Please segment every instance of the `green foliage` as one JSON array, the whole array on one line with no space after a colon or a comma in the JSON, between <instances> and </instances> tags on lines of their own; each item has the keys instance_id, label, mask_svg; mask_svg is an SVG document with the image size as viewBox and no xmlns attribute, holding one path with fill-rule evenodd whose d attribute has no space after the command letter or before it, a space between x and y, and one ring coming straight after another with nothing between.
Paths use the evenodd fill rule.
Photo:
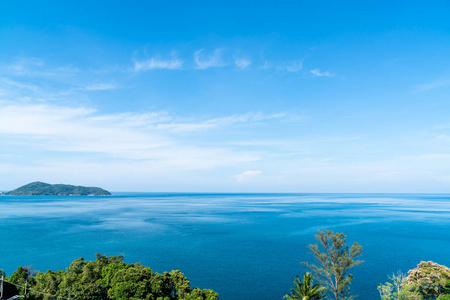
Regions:
<instances>
[{"instance_id":1,"label":"green foliage","mask_svg":"<svg viewBox=\"0 0 450 300\"><path fill-rule=\"evenodd\" d=\"M31 285L35 284L35 278L32 276L36 273L29 267L18 267L16 271L9 277L6 277L5 280L10 282L11 284L6 283L4 286L5 294L10 296L17 295L24 295L25 290L21 289L14 285L13 284L20 285L24 286L27 285Z\"/></svg>"},{"instance_id":2,"label":"green foliage","mask_svg":"<svg viewBox=\"0 0 450 300\"><path fill-rule=\"evenodd\" d=\"M319 300L325 298L325 288L319 283L312 285L313 276L308 272L303 275L303 282L297 275L294 280L294 284L295 288L291 289L291 293L284 296L285 299L290 300L294 300L298 299L305 300Z\"/></svg>"},{"instance_id":3,"label":"green foliage","mask_svg":"<svg viewBox=\"0 0 450 300\"><path fill-rule=\"evenodd\" d=\"M446 294L450 294L450 280L448 280L444 282L444 286L443 287L444 291Z\"/></svg>"},{"instance_id":4,"label":"green foliage","mask_svg":"<svg viewBox=\"0 0 450 300\"><path fill-rule=\"evenodd\" d=\"M50 295L59 295L60 286L63 280L65 275L64 271L53 272L53 271L48 270L44 273L40 272L35 275L35 280L36 282L33 288L34 289L41 292L46 294L30 292L35 299L40 299L47 300L54 299Z\"/></svg>"},{"instance_id":5,"label":"green foliage","mask_svg":"<svg viewBox=\"0 0 450 300\"><path fill-rule=\"evenodd\" d=\"M183 273L177 270L161 274L153 272L151 268L145 267L139 263L133 264L128 264L122 261L123 255L109 257L96 253L96 259L92 261L87 261L82 258L75 259L66 270L56 272L50 271L34 273L27 268L19 267L7 281L22 285L27 281L28 287L27 300L49 300L57 298L69 298L75 300L84 300L88 299L105 300L113 299L118 300L141 300L145 299L154 300L218 300L218 294L211 290L201 290L197 288L191 289L190 283ZM8 295L23 294L23 289L13 290L14 286L10 286Z\"/></svg>"},{"instance_id":6,"label":"green foliage","mask_svg":"<svg viewBox=\"0 0 450 300\"><path fill-rule=\"evenodd\" d=\"M446 282L450 280L450 268L438 264L431 261L427 262L421 261L415 269L408 271L408 276L404 280L404 284L407 284L415 286L425 299L435 299L441 295L446 293Z\"/></svg>"},{"instance_id":7,"label":"green foliage","mask_svg":"<svg viewBox=\"0 0 450 300\"><path fill-rule=\"evenodd\" d=\"M117 271L111 282L111 287L108 291L108 296L115 299L119 300L132 299L153 299L154 292L153 279L155 274L153 272L150 268L147 268L139 264L137 264L128 268Z\"/></svg>"},{"instance_id":8,"label":"green foliage","mask_svg":"<svg viewBox=\"0 0 450 300\"><path fill-rule=\"evenodd\" d=\"M308 246L312 253L317 264L310 264L306 262L304 264L313 271L320 283L323 284L336 300L350 299L354 298L350 294L350 285L353 275L348 273L349 269L363 263L363 261L355 259L362 255L362 247L355 242L349 248L346 244L346 236L342 233L335 233L329 229L324 231L318 231L315 237L319 243L321 248L317 244Z\"/></svg>"},{"instance_id":9,"label":"green foliage","mask_svg":"<svg viewBox=\"0 0 450 300\"><path fill-rule=\"evenodd\" d=\"M440 296L436 299L439 300L450 300L450 294L445 294Z\"/></svg>"},{"instance_id":10,"label":"green foliage","mask_svg":"<svg viewBox=\"0 0 450 300\"><path fill-rule=\"evenodd\" d=\"M418 300L423 299L422 295L420 294L415 286L410 284L404 284L403 281L405 277L404 273L399 272L387 277L393 282L387 282L384 284L378 286L378 290L380 294L381 300Z\"/></svg>"},{"instance_id":11,"label":"green foliage","mask_svg":"<svg viewBox=\"0 0 450 300\"><path fill-rule=\"evenodd\" d=\"M27 267L18 267L16 271L12 274L8 281L9 281L16 284L24 284L26 281L28 277L29 273Z\"/></svg>"},{"instance_id":12,"label":"green foliage","mask_svg":"<svg viewBox=\"0 0 450 300\"><path fill-rule=\"evenodd\" d=\"M29 184L28 184L7 193L5 194L10 195L44 196L51 195L68 195L85 196L89 195L100 196L110 196L111 193L103 189L96 187L89 187L77 186L61 184L55 184L53 185L41 182L34 182Z\"/></svg>"},{"instance_id":13,"label":"green foliage","mask_svg":"<svg viewBox=\"0 0 450 300\"><path fill-rule=\"evenodd\" d=\"M219 297L217 293L210 289L204 289L202 290L196 287L191 292L191 293L186 295L185 300L219 300Z\"/></svg>"}]
</instances>

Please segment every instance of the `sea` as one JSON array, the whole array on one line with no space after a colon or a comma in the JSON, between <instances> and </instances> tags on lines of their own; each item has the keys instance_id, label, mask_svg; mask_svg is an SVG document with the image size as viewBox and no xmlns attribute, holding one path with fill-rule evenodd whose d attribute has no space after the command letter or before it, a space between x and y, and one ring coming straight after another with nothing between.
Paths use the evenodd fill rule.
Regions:
<instances>
[{"instance_id":1,"label":"sea","mask_svg":"<svg viewBox=\"0 0 450 300\"><path fill-rule=\"evenodd\" d=\"M185 274L193 287L208 288L218 292L221 300L250 299L280 299L293 288L292 278L307 271L301 262L315 262L307 245L317 243L314 236L320 229L345 233L348 246L357 241L363 248L362 264L350 270L354 277L350 290L362 300L380 299L377 286L389 280L388 276L400 271L405 273L422 261L431 261L450 266L450 195L446 194L241 194L115 193L110 197L42 196L0 196L0 267L10 276L18 266L32 266L36 271L63 270L75 259L82 257L88 260L95 260L95 253L110 255L124 254L124 261L129 263L140 262L158 272L179 270Z\"/></svg>"}]
</instances>

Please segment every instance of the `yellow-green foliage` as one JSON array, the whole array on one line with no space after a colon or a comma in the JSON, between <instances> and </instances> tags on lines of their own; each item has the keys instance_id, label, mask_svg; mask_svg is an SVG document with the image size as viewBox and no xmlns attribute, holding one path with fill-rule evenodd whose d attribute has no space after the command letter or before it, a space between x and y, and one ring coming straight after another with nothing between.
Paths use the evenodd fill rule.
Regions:
<instances>
[{"instance_id":1,"label":"yellow-green foliage","mask_svg":"<svg viewBox=\"0 0 450 300\"><path fill-rule=\"evenodd\" d=\"M380 294L381 300L419 300L424 299L417 289L415 285L403 283L405 276L403 273L399 272L387 277L393 282L387 282L384 284L378 286L378 290Z\"/></svg>"}]
</instances>

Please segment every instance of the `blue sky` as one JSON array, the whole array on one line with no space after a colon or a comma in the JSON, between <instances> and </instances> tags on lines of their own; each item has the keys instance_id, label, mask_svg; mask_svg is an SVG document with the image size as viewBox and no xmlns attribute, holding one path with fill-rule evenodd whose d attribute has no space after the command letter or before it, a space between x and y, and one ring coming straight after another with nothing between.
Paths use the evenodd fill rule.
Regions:
<instances>
[{"instance_id":1,"label":"blue sky","mask_svg":"<svg viewBox=\"0 0 450 300\"><path fill-rule=\"evenodd\" d=\"M1 1L0 9L0 189L8 190L32 181L101 186L114 191L231 192L450 192L450 4L445 1Z\"/></svg>"}]
</instances>

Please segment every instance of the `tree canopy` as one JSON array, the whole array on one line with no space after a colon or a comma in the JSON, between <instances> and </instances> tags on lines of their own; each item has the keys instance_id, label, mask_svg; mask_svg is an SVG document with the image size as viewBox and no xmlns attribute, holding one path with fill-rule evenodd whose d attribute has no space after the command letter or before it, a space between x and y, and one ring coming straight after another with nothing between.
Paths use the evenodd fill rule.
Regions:
<instances>
[{"instance_id":1,"label":"tree canopy","mask_svg":"<svg viewBox=\"0 0 450 300\"><path fill-rule=\"evenodd\" d=\"M353 275L348 273L348 270L364 262L360 260L356 260L362 253L362 247L355 241L351 247L346 246L346 235L342 233L335 233L329 229L324 231L320 231L314 236L320 244L308 245L314 257L317 264L310 264L306 262L304 264L311 269L316 276L319 282L323 284L335 300L351 299L349 284L350 285Z\"/></svg>"},{"instance_id":2,"label":"tree canopy","mask_svg":"<svg viewBox=\"0 0 450 300\"><path fill-rule=\"evenodd\" d=\"M408 275L404 280L404 284L411 284L417 287L419 291L426 299L429 298L434 299L440 295L447 294L450 290L450 282L448 282L450 279L450 268L436 263L431 261L427 262L423 261L418 264L416 268L408 271Z\"/></svg>"},{"instance_id":3,"label":"tree canopy","mask_svg":"<svg viewBox=\"0 0 450 300\"><path fill-rule=\"evenodd\" d=\"M96 260L87 262L84 258L79 258L73 261L65 271L32 272L29 267L20 267L9 277L5 280L19 286L5 285L5 295L25 294L24 286L27 285L27 299L34 300L68 299L79 300L93 299L104 300L114 299L119 300L208 300L218 300L218 293L208 289L191 288L190 282L183 273L177 270L160 274L155 272L150 268L144 266L139 263L129 264L122 261L124 255L108 256L96 254Z\"/></svg>"},{"instance_id":4,"label":"tree canopy","mask_svg":"<svg viewBox=\"0 0 450 300\"><path fill-rule=\"evenodd\" d=\"M312 284L313 280L312 274L308 272L303 275L303 281L298 275L294 280L294 284L295 288L291 289L291 293L284 296L285 299L290 300L319 300L325 298L325 288L319 283Z\"/></svg>"}]
</instances>

